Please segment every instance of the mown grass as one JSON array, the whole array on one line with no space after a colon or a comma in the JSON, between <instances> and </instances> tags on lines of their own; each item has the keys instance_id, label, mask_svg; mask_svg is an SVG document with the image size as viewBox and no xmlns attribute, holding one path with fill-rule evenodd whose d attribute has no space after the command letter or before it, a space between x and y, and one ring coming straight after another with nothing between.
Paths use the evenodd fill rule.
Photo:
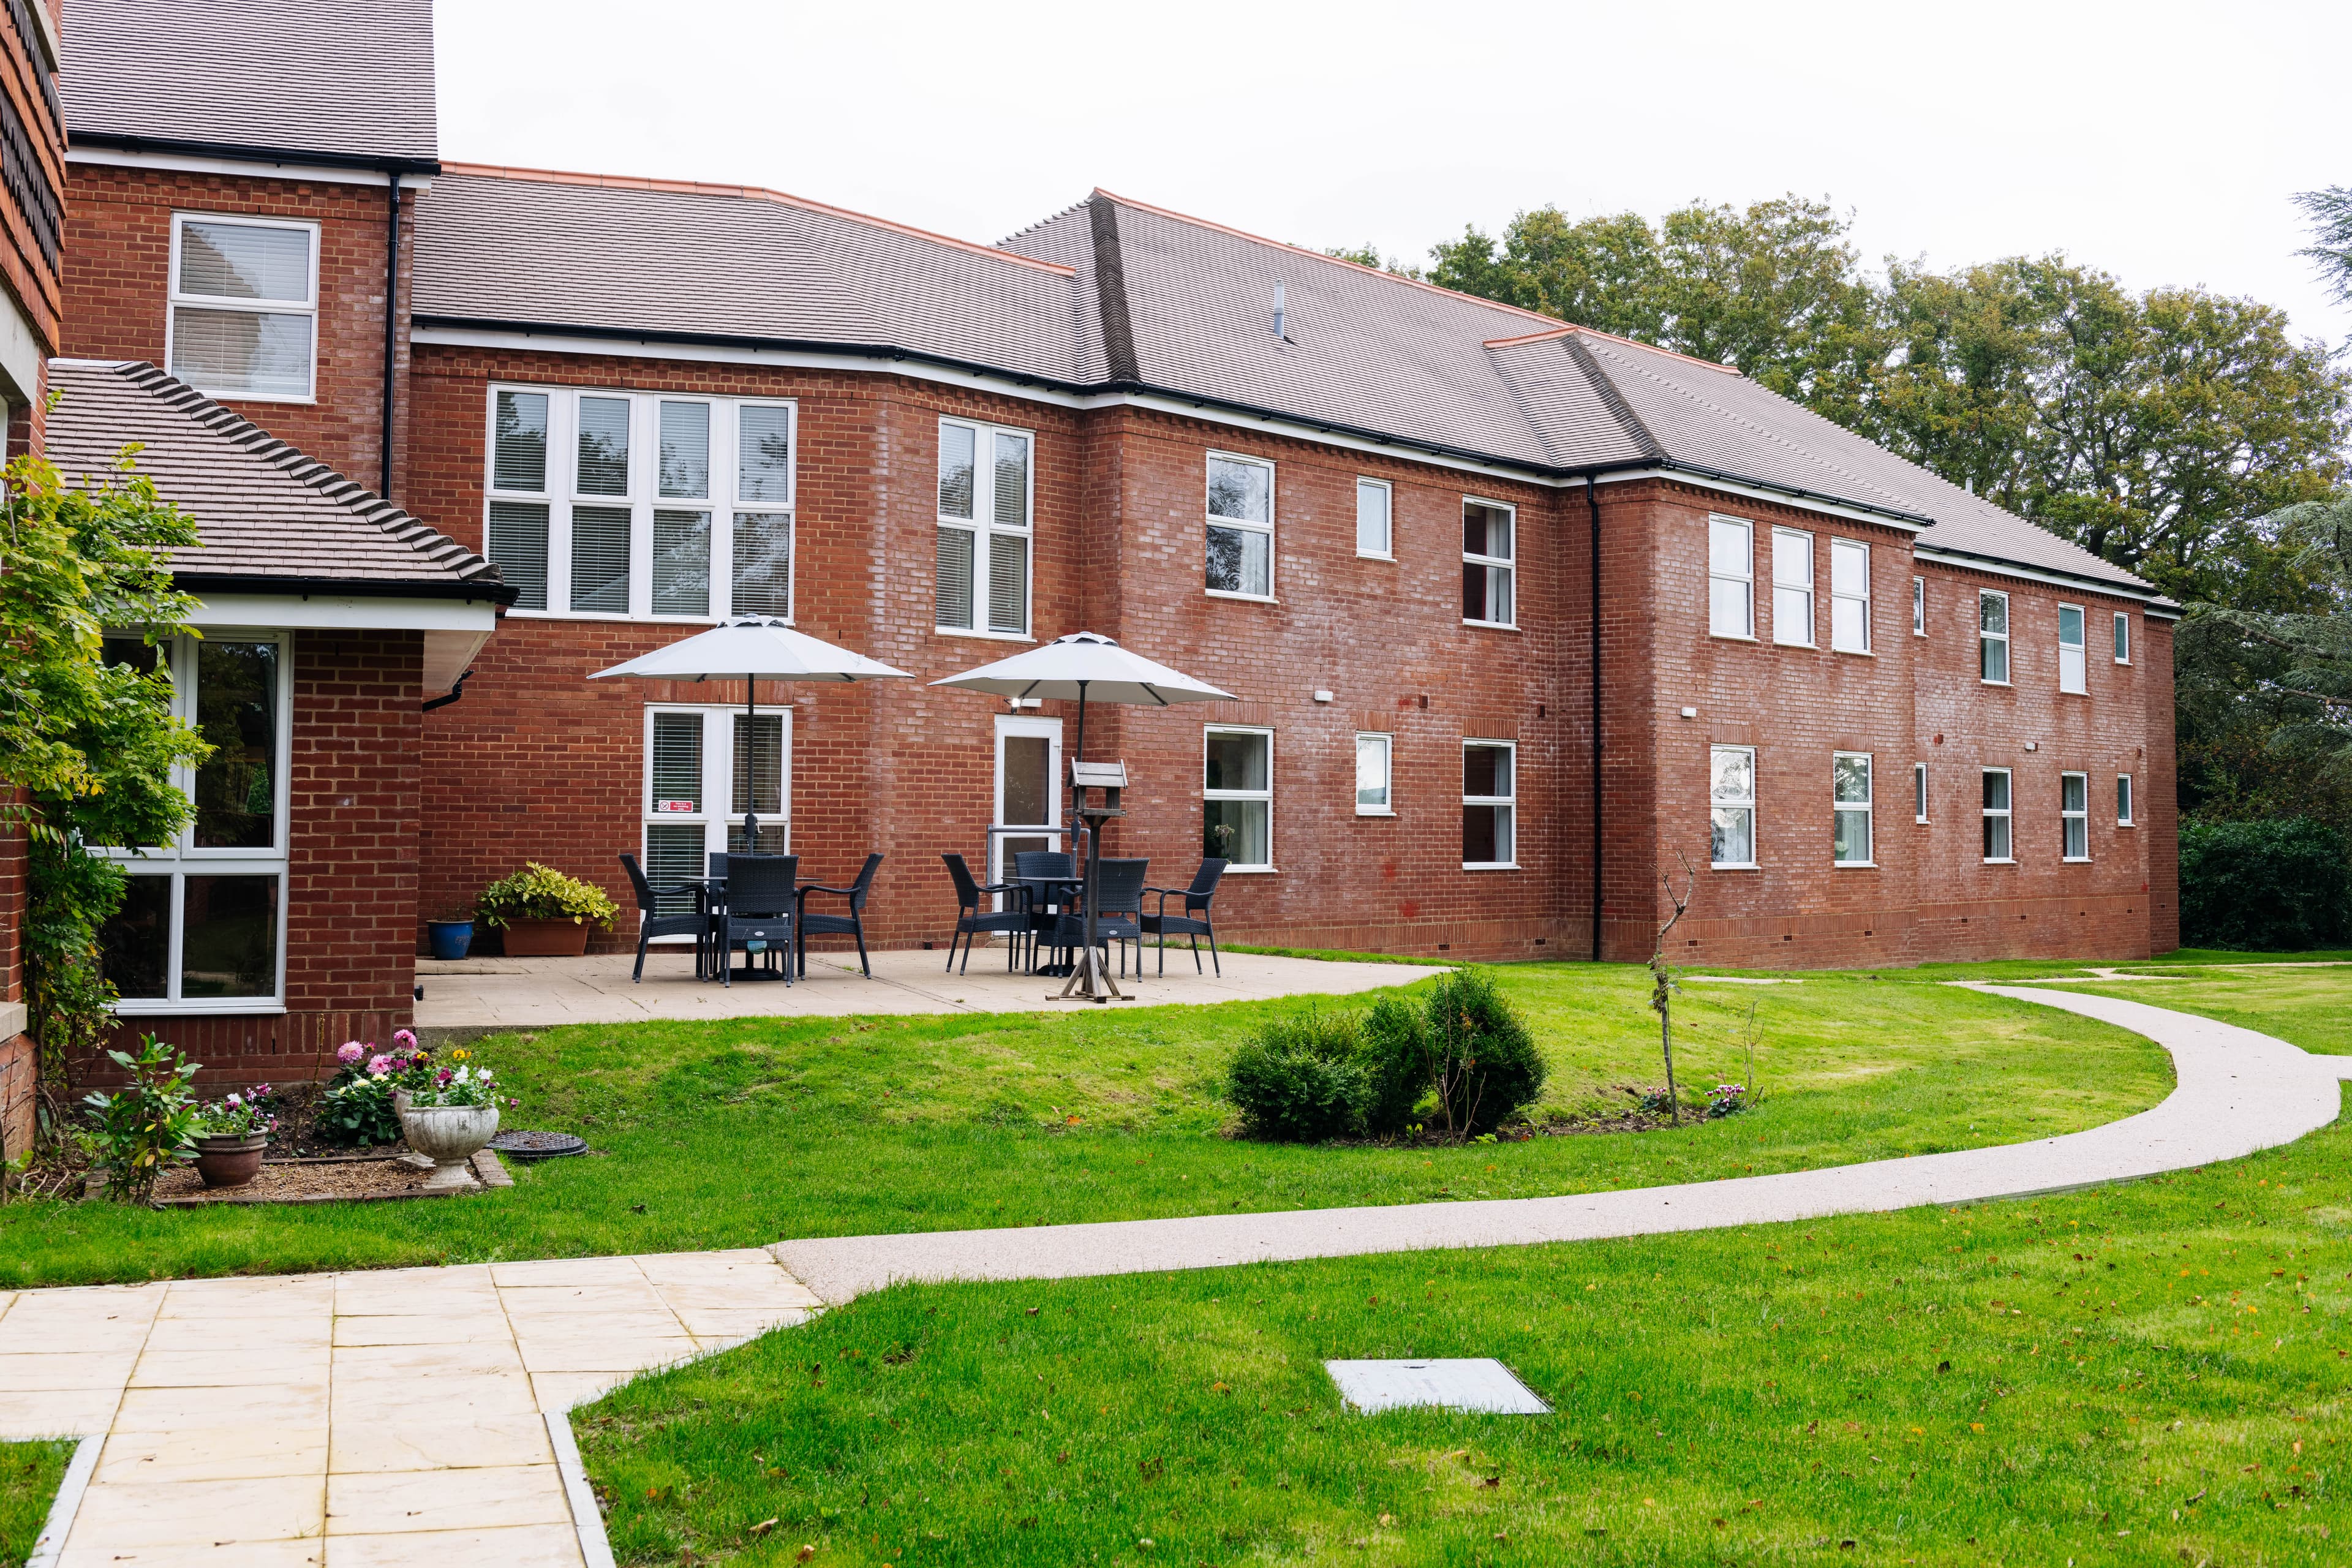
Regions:
<instances>
[{"instance_id":1,"label":"mown grass","mask_svg":"<svg viewBox=\"0 0 2352 1568\"><path fill-rule=\"evenodd\" d=\"M0 1442L0 1568L24 1568L43 1526L74 1449L74 1441Z\"/></svg>"},{"instance_id":2,"label":"mown grass","mask_svg":"<svg viewBox=\"0 0 2352 1568\"><path fill-rule=\"evenodd\" d=\"M1235 1140L1216 1086L1234 1045L1271 1016L1309 1006L1367 1006L1365 998L1058 1014L588 1026L477 1042L525 1100L509 1124L580 1131L598 1153L517 1170L511 1191L447 1201L164 1211L37 1203L0 1208L0 1286L735 1247L779 1238L1554 1194L1800 1168L2027 1139L2099 1124L2155 1103L2170 1087L2169 1060L2144 1038L2033 1005L1924 982L1839 973L1774 985L1689 984L1677 1005L1679 1072L1686 1088L1742 1076L1745 1008L1757 1006L1759 1110L1736 1119L1634 1137L1551 1137L1474 1148L1303 1148ZM1617 1087L1662 1081L1645 973L1634 966L1541 963L1496 972L1549 1056L1553 1079L1535 1113L1548 1119L1631 1103Z\"/></svg>"},{"instance_id":3,"label":"mown grass","mask_svg":"<svg viewBox=\"0 0 2352 1568\"><path fill-rule=\"evenodd\" d=\"M2125 973L2153 977L2096 984L2071 984L2065 989L2121 997L2191 1012L2291 1040L2312 1052L2334 1055L2352 1054L2352 966L2282 967L2275 963L2229 967L2125 966Z\"/></svg>"},{"instance_id":4,"label":"mown grass","mask_svg":"<svg viewBox=\"0 0 2352 1568\"><path fill-rule=\"evenodd\" d=\"M638 1382L573 1417L625 1563L795 1563L917 1565L1128 1563L2078 1564L2326 1563L2347 1560L2342 1470L2352 1431L2352 1129L2342 1123L2286 1149L2228 1165L2065 1197L1607 1243L1439 1253L1053 1283L891 1289L702 1363ZM1326 1358L1493 1356L1555 1404L1549 1417L1345 1411L1320 1364Z\"/></svg>"}]
</instances>

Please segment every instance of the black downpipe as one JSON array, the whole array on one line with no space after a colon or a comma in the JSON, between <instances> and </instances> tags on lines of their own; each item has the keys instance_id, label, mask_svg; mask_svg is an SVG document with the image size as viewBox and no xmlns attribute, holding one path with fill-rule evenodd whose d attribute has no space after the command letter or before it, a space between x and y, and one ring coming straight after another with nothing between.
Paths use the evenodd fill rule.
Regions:
<instances>
[{"instance_id":1,"label":"black downpipe","mask_svg":"<svg viewBox=\"0 0 2352 1568\"><path fill-rule=\"evenodd\" d=\"M421 711L429 712L455 703L460 700L465 683L475 671L469 668L459 676L447 693L421 702Z\"/></svg>"},{"instance_id":2,"label":"black downpipe","mask_svg":"<svg viewBox=\"0 0 2352 1568\"><path fill-rule=\"evenodd\" d=\"M1591 915L1591 958L1597 963L1602 957L1603 779L1601 593L1601 528L1595 474L1588 472L1583 479L1590 517L1591 722L1592 759L1591 795L1592 876Z\"/></svg>"},{"instance_id":3,"label":"black downpipe","mask_svg":"<svg viewBox=\"0 0 2352 1568\"><path fill-rule=\"evenodd\" d=\"M388 171L386 301L383 326L381 451L379 494L389 500L393 481L396 332L400 268L399 254L402 195L401 174L397 169Z\"/></svg>"}]
</instances>

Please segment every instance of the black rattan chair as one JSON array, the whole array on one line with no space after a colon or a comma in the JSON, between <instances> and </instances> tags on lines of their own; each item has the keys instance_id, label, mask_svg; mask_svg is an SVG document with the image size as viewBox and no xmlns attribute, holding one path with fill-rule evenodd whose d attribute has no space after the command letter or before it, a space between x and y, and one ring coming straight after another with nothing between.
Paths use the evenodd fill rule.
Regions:
<instances>
[{"instance_id":1,"label":"black rattan chair","mask_svg":"<svg viewBox=\"0 0 2352 1568\"><path fill-rule=\"evenodd\" d=\"M1013 857L1015 878L1026 884L1044 879L1075 883L1078 876L1076 856L1062 851L1016 851ZM1052 939L1059 922L1059 904L1051 889L1034 885L1028 886L1027 916L1033 967L1039 942Z\"/></svg>"},{"instance_id":2,"label":"black rattan chair","mask_svg":"<svg viewBox=\"0 0 2352 1568\"><path fill-rule=\"evenodd\" d=\"M1218 956L1211 910L1213 896L1229 862L1223 858L1204 858L1189 889L1145 888L1144 892L1159 896L1158 911L1140 916L1139 926L1145 933L1159 936L1159 972L1164 974L1165 940L1169 934L1190 936L1198 973L1201 970L1199 939L1202 934L1209 937L1211 958L1221 978L1221 962ZM1164 909L1168 897L1183 897L1183 913L1171 916Z\"/></svg>"},{"instance_id":3,"label":"black rattan chair","mask_svg":"<svg viewBox=\"0 0 2352 1568\"><path fill-rule=\"evenodd\" d=\"M963 961L967 970L972 937L979 933L1003 933L1008 935L1008 973L1014 970L1023 947L1032 933L1029 889L1020 883L977 884L963 856L948 852L942 856L955 885L959 904L957 921L947 961L950 973L957 967L957 938L963 939ZM1008 894L1008 907L999 912L984 908L990 895Z\"/></svg>"},{"instance_id":4,"label":"black rattan chair","mask_svg":"<svg viewBox=\"0 0 2352 1568\"><path fill-rule=\"evenodd\" d=\"M717 935L714 956L724 984L731 986L731 953L739 945L746 949L747 963L754 944L764 952L772 967L780 952L783 957L783 977L788 986L792 982L796 903L798 857L738 854L728 857L723 906L715 925Z\"/></svg>"},{"instance_id":5,"label":"black rattan chair","mask_svg":"<svg viewBox=\"0 0 2352 1568\"><path fill-rule=\"evenodd\" d=\"M803 978L806 973L806 940L811 934L854 934L864 974L872 977L863 936L862 916L875 875L885 856L877 852L869 854L854 883L846 888L813 884L799 889L796 924L798 971ZM846 914L811 914L804 906L810 894L824 894L847 897L849 903Z\"/></svg>"},{"instance_id":6,"label":"black rattan chair","mask_svg":"<svg viewBox=\"0 0 2352 1568\"><path fill-rule=\"evenodd\" d=\"M696 938L696 978L702 977L709 924L703 888L699 884L687 883L656 886L650 884L635 856L625 853L618 857L628 874L642 917L632 983L640 983L648 945L655 937L688 934ZM661 899L691 894L695 905L691 910L665 912L660 906Z\"/></svg>"},{"instance_id":7,"label":"black rattan chair","mask_svg":"<svg viewBox=\"0 0 2352 1568\"><path fill-rule=\"evenodd\" d=\"M1103 947L1108 961L1109 942L1121 942L1120 974L1126 973L1126 943L1138 945L1137 966L1139 973L1140 912L1149 860L1139 858L1104 858L1099 861L1099 882L1095 893L1097 944ZM1084 944L1084 894L1059 915L1055 930L1054 945L1076 952Z\"/></svg>"}]
</instances>

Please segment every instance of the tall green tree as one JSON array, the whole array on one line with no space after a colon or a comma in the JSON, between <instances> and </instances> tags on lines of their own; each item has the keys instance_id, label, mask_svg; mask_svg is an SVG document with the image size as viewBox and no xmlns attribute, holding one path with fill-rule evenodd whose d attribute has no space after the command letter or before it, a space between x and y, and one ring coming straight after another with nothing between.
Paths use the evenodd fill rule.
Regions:
<instances>
[{"instance_id":1,"label":"tall green tree","mask_svg":"<svg viewBox=\"0 0 2352 1568\"><path fill-rule=\"evenodd\" d=\"M2304 210L2314 232L2315 243L2298 253L2315 262L2337 301L2352 303L2352 187L2337 185L2299 194L2294 200Z\"/></svg>"}]
</instances>

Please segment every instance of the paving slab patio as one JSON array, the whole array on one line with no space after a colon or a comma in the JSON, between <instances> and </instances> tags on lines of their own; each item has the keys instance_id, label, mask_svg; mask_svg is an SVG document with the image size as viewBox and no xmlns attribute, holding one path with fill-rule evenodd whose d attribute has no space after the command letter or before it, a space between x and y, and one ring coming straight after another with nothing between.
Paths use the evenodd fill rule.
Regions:
<instances>
[{"instance_id":1,"label":"paving slab patio","mask_svg":"<svg viewBox=\"0 0 2352 1568\"><path fill-rule=\"evenodd\" d=\"M982 946L972 952L965 973L945 973L945 951L902 950L873 952L871 979L859 973L855 953L812 953L807 978L795 984L743 982L727 985L696 979L689 950L657 949L648 954L643 983L632 983L633 952L569 959L471 959L451 963L420 960L417 971L425 994L415 1008L416 1030L427 1045L455 1044L492 1031L582 1024L774 1016L1065 1011L1092 1005L1056 998L1062 979L1005 973L1003 951ZM1223 953L1221 973L1195 973L1191 952L1171 949L1164 978L1157 973L1157 952L1145 951L1146 974L1119 980L1138 1000L1102 1005L1113 1008L1171 1004L1262 1000L1295 994L1342 994L1407 984L1444 972L1444 966L1314 960L1251 953Z\"/></svg>"}]
</instances>

